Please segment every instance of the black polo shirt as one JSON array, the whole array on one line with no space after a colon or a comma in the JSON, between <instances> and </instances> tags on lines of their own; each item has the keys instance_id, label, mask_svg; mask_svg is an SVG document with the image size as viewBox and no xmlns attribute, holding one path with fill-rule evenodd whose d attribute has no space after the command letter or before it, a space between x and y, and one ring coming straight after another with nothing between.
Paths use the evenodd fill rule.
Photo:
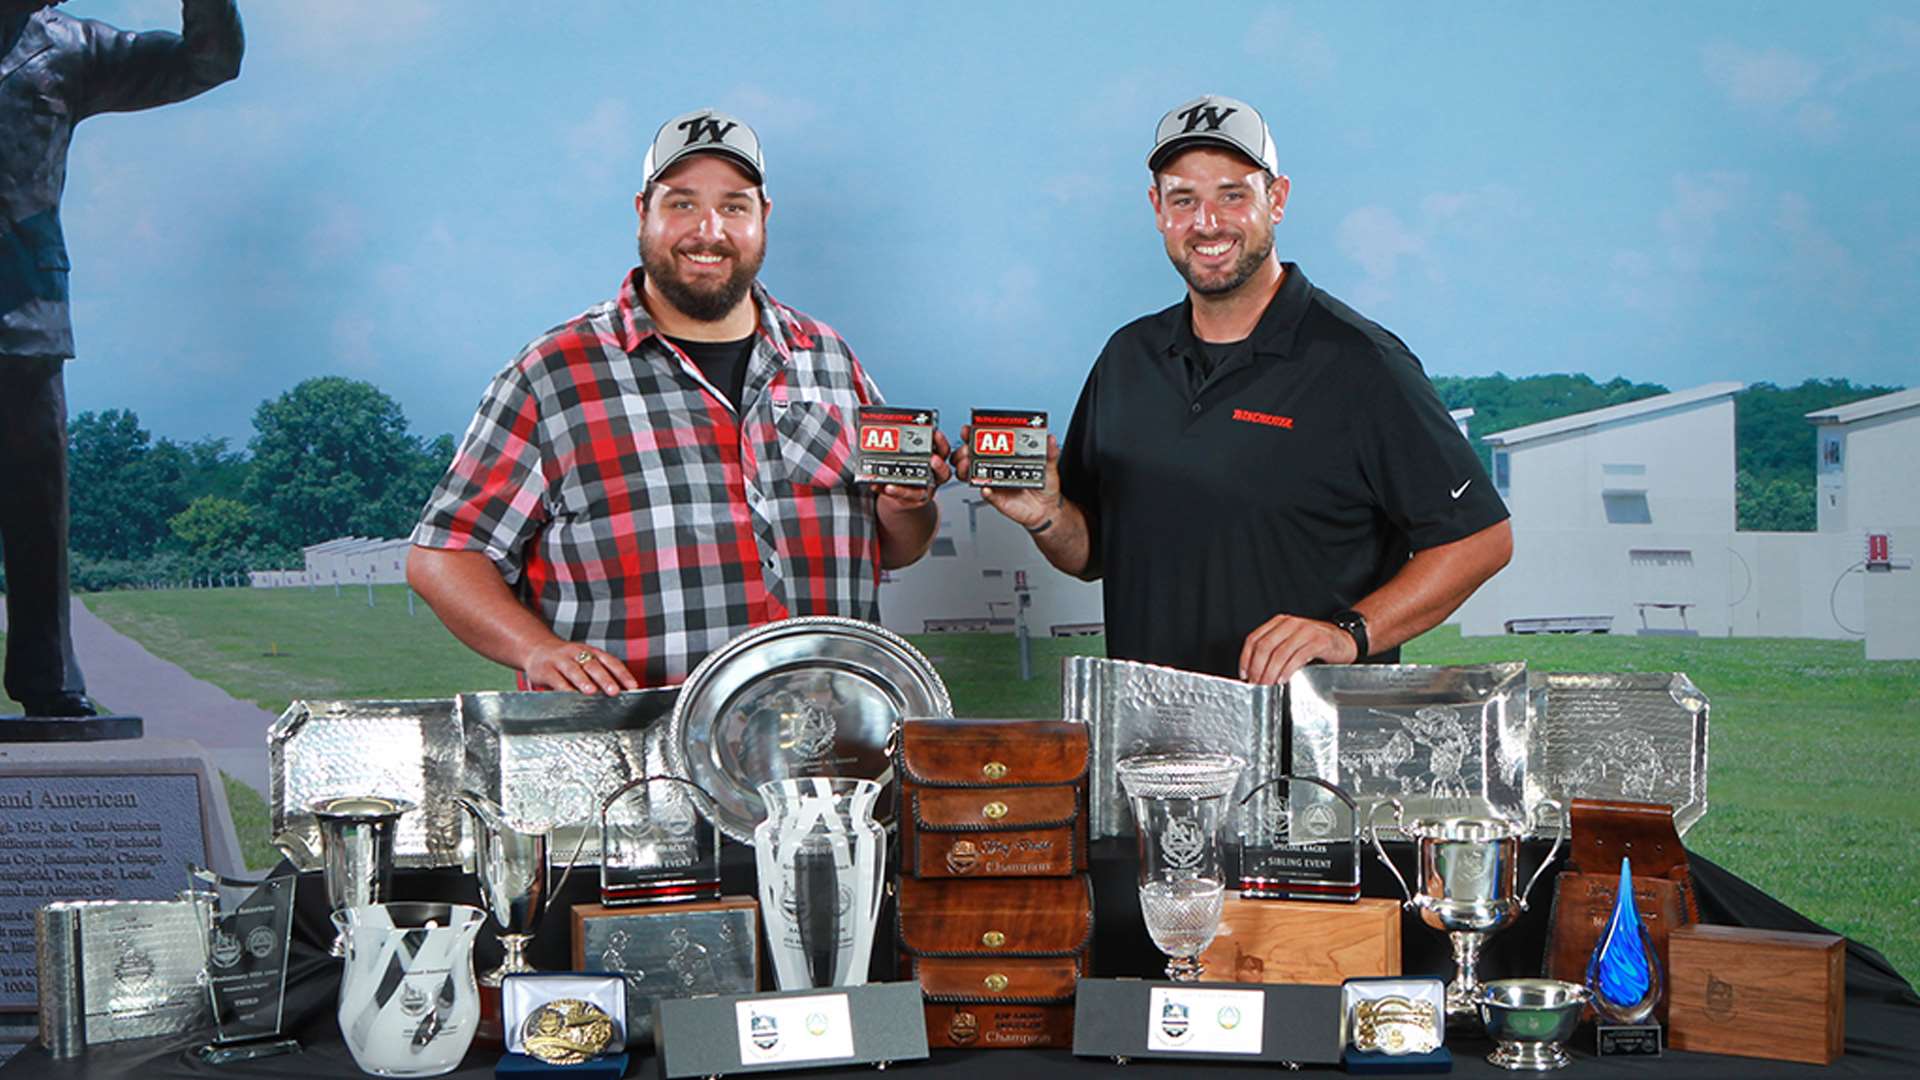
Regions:
<instances>
[{"instance_id":1,"label":"black polo shirt","mask_svg":"<svg viewBox=\"0 0 1920 1080\"><path fill-rule=\"evenodd\" d=\"M1189 301L1137 320L1113 335L1088 377L1068 430L1060 461L1063 493L1087 513L1094 566L1102 573L1109 655L1235 677L1245 635L1278 613L1325 619L1378 589L1404 565L1411 552L1462 539L1509 516L1473 452L1405 343L1310 283L1296 265L1285 264L1286 278L1246 344L1231 351L1200 380L1189 376L1197 352ZM1397 648L1373 659L1394 663Z\"/></svg>"}]
</instances>

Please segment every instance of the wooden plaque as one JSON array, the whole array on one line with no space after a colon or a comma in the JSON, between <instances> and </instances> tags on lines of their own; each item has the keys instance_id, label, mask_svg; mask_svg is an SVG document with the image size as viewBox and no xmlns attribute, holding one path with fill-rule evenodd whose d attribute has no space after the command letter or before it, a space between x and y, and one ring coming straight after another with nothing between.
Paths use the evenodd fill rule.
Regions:
<instances>
[{"instance_id":1,"label":"wooden plaque","mask_svg":"<svg viewBox=\"0 0 1920 1080\"><path fill-rule=\"evenodd\" d=\"M1384 898L1363 898L1351 904L1245 899L1231 893L1225 902L1219 932L1203 959L1206 969L1202 981L1339 985L1348 978L1401 975L1401 904Z\"/></svg>"},{"instance_id":2,"label":"wooden plaque","mask_svg":"<svg viewBox=\"0 0 1920 1080\"><path fill-rule=\"evenodd\" d=\"M1829 1065L1844 1053L1844 939L1838 936L1715 926L1676 927L1670 935L1669 1044L1673 1049Z\"/></svg>"}]
</instances>

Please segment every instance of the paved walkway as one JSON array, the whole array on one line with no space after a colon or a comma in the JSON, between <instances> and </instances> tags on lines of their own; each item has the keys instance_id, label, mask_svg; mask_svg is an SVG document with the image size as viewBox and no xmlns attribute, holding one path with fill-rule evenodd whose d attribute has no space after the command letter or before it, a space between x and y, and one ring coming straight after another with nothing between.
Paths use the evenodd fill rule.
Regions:
<instances>
[{"instance_id":1,"label":"paved walkway","mask_svg":"<svg viewBox=\"0 0 1920 1080\"><path fill-rule=\"evenodd\" d=\"M250 703L239 701L215 685L195 678L175 664L159 658L94 615L77 596L71 606L74 642L90 696L109 707L144 717L144 732L149 737L191 739L202 745L219 768L267 797L269 768L266 746L267 729L277 717ZM0 632L5 630L5 609L0 605Z\"/></svg>"}]
</instances>

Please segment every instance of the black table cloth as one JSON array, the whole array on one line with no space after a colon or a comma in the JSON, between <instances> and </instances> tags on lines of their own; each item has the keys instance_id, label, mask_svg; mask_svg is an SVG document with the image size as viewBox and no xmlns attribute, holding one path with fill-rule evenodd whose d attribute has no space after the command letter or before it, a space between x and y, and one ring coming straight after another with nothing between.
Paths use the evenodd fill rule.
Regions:
<instances>
[{"instance_id":1,"label":"black table cloth","mask_svg":"<svg viewBox=\"0 0 1920 1080\"><path fill-rule=\"evenodd\" d=\"M146 1077L316 1078L361 1076L339 1034L335 1018L339 965L323 952L332 935L319 875L310 873L300 882L284 1027L304 1044L304 1053L221 1067L206 1066L189 1053L206 1035L103 1045L62 1063L31 1044L0 1070L0 1080L42 1076L77 1080ZM1658 1059L1598 1059L1591 1055L1591 1027L1578 1031L1570 1046L1576 1060L1558 1075L1573 1077L1771 1078L1810 1077L1920 1077L1920 998L1876 950L1849 940L1847 947L1846 1056L1828 1067L1670 1051ZM1161 977L1165 960L1149 942L1139 915L1131 842L1101 841L1093 846L1096 932L1092 959L1095 975ZM891 1071L924 1078L975 1077L990 1069L996 1080L1023 1080L1074 1072L1091 1076L1115 1070L1106 1060L1077 1058L1065 1050L935 1051L930 1061L897 1064ZM1821 927L1696 853L1690 857L1703 921L1707 923L1818 933ZM1538 886L1529 912L1491 938L1482 954L1482 979L1541 973L1552 879L1551 869ZM596 900L597 871L589 866L566 882L529 955L537 968L558 971L569 967L566 905ZM1404 972L1448 977L1453 967L1446 938L1407 913L1403 924ZM396 873L395 898L480 902L473 877L438 871ZM1274 1074L1271 1066L1136 1060L1125 1069L1130 1078L1203 1076L1223 1080ZM1464 1024L1447 1032L1457 1077L1513 1076L1483 1060L1493 1044ZM752 894L751 851L729 844L723 866L728 893ZM1364 874L1365 895L1399 898L1398 887L1369 851ZM452 1076L469 1080L491 1077L498 1051L476 1047ZM874 977L891 978L890 909L875 940ZM499 951L490 927L475 950L477 972L498 963ZM1529 843L1523 853L1522 884L1548 850L1546 843ZM1414 860L1410 844L1390 844L1387 849L1405 874ZM628 1076L657 1076L653 1057L636 1054ZM872 1069L810 1070L803 1076L871 1077Z\"/></svg>"}]
</instances>

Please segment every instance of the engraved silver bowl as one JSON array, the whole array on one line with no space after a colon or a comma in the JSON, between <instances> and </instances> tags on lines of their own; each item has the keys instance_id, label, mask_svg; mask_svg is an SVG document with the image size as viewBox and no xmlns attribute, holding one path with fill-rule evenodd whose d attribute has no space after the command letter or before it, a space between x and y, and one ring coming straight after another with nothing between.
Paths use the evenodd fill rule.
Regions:
<instances>
[{"instance_id":1,"label":"engraved silver bowl","mask_svg":"<svg viewBox=\"0 0 1920 1080\"><path fill-rule=\"evenodd\" d=\"M1570 982L1541 978L1515 978L1488 982L1479 989L1478 1008L1488 1034L1498 1045L1487 1061L1502 1068L1517 1071L1547 1071L1567 1066L1572 1059L1562 1045L1574 1033L1590 995L1586 988Z\"/></svg>"}]
</instances>

